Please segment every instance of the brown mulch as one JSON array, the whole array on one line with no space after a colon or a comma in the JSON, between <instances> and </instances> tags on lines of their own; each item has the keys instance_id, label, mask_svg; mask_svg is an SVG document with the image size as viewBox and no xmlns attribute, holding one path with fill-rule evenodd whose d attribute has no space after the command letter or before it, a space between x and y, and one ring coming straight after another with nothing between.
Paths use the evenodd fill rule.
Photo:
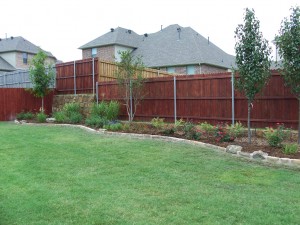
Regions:
<instances>
[{"instance_id":1,"label":"brown mulch","mask_svg":"<svg viewBox=\"0 0 300 225\"><path fill-rule=\"evenodd\" d=\"M266 153L270 156L285 158L300 159L300 151L294 154L284 154L281 148L270 147L264 138L258 133L254 133L252 139L252 143L250 144L248 143L248 139L246 136L246 134L241 137L236 139L232 142L218 142L213 138L201 137L199 141L227 148L228 145L238 145L243 147L242 151L251 153L255 151L259 151L260 150ZM176 133L169 135L159 132L149 124L142 124L142 123L137 126L131 126L130 129L121 132L133 133L146 134L160 135L181 138L185 138L182 133ZM296 143L297 139L296 139L295 134L291 139L285 143Z\"/></svg>"}]
</instances>

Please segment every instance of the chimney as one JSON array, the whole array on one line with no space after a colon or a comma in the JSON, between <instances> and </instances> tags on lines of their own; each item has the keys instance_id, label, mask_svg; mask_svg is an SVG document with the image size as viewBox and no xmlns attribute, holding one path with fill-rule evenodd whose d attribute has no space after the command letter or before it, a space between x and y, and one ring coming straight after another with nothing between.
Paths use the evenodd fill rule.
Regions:
<instances>
[{"instance_id":1,"label":"chimney","mask_svg":"<svg viewBox=\"0 0 300 225\"><path fill-rule=\"evenodd\" d=\"M180 33L181 35L181 28L179 28L181 27L177 28L178 34L178 40L182 39L181 38Z\"/></svg>"},{"instance_id":2,"label":"chimney","mask_svg":"<svg viewBox=\"0 0 300 225\"><path fill-rule=\"evenodd\" d=\"M112 31L110 32L114 32L114 28L109 29Z\"/></svg>"},{"instance_id":3,"label":"chimney","mask_svg":"<svg viewBox=\"0 0 300 225\"><path fill-rule=\"evenodd\" d=\"M128 33L131 34L131 30L128 30Z\"/></svg>"},{"instance_id":4,"label":"chimney","mask_svg":"<svg viewBox=\"0 0 300 225\"><path fill-rule=\"evenodd\" d=\"M210 44L209 35L208 37L208 46Z\"/></svg>"}]
</instances>

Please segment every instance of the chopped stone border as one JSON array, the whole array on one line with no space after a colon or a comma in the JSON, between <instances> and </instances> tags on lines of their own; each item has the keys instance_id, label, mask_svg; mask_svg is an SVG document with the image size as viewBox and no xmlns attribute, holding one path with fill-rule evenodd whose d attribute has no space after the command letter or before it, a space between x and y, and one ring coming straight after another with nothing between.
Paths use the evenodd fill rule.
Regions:
<instances>
[{"instance_id":1,"label":"chopped stone border","mask_svg":"<svg viewBox=\"0 0 300 225\"><path fill-rule=\"evenodd\" d=\"M201 147L207 148L239 157L248 159L252 161L257 161L261 162L275 165L293 167L300 168L300 159L280 158L278 157L268 156L268 154L261 151L256 151L252 153L244 152L240 150L234 151L228 151L228 147L226 148L218 146L197 141L189 140L178 138L165 136L145 134L128 133L116 132L107 131L106 129L101 129L97 130L87 127L83 125L65 124L43 123L39 124L35 123L27 123L24 121L18 122L20 121L15 121L15 123L28 125L45 126L53 126L70 127L79 128L87 131L92 133L110 135L108 136L113 136L126 137L138 139L149 139L167 141L165 142L181 143L195 145Z\"/></svg>"}]
</instances>

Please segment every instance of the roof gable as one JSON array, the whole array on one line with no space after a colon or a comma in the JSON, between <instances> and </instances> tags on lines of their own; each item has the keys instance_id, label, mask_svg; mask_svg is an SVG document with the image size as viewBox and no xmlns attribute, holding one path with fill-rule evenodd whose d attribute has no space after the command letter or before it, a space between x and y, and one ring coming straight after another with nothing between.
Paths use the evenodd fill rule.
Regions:
<instances>
[{"instance_id":1,"label":"roof gable","mask_svg":"<svg viewBox=\"0 0 300 225\"><path fill-rule=\"evenodd\" d=\"M85 49L102 46L113 45L118 45L135 48L139 45L138 44L142 39L142 37L131 30L119 27L115 29L111 29L111 31L95 39L80 47L78 48L81 49Z\"/></svg>"},{"instance_id":2,"label":"roof gable","mask_svg":"<svg viewBox=\"0 0 300 225\"><path fill-rule=\"evenodd\" d=\"M15 68L0 56L0 71L11 71L15 70Z\"/></svg>"},{"instance_id":3,"label":"roof gable","mask_svg":"<svg viewBox=\"0 0 300 225\"><path fill-rule=\"evenodd\" d=\"M7 52L16 52L14 51L21 52L25 52L29 53L36 54L41 50L41 48L35 45L24 38L22 37L10 37L12 38L2 39L1 38L0 45L0 53ZM51 52L44 51L50 57L54 57Z\"/></svg>"}]
</instances>

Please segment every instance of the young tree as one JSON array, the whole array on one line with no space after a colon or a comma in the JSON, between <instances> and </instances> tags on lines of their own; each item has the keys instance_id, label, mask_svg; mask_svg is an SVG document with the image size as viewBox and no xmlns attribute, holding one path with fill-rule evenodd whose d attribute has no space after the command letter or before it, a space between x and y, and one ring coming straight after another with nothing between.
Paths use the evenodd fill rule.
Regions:
<instances>
[{"instance_id":1,"label":"young tree","mask_svg":"<svg viewBox=\"0 0 300 225\"><path fill-rule=\"evenodd\" d=\"M300 8L296 7L291 9L291 14L289 18L290 19L286 18L282 21L280 30L278 35L275 37L275 41L278 48L278 51L282 61L280 66L281 66L280 71L284 78L286 85L290 87L293 94L295 94L298 99L299 105L298 118L298 144L300 144Z\"/></svg>"},{"instance_id":2,"label":"young tree","mask_svg":"<svg viewBox=\"0 0 300 225\"><path fill-rule=\"evenodd\" d=\"M50 89L50 87L54 85L55 76L55 72L52 65L46 63L47 56L45 52L41 51L40 51L32 58L29 69L30 79L32 83L33 87L31 91L36 97L42 98L42 111L44 111L44 97L49 93Z\"/></svg>"},{"instance_id":3,"label":"young tree","mask_svg":"<svg viewBox=\"0 0 300 225\"><path fill-rule=\"evenodd\" d=\"M236 64L239 75L239 78L236 79L236 86L238 90L242 91L245 95L248 101L248 142L251 143L250 121L251 109L252 104L255 98L255 95L260 92L267 82L270 75L270 68L271 62L269 58L271 53L271 49L268 45L268 41L263 38L262 34L259 29L260 25L259 19L255 18L255 13L253 9L251 10L247 8L245 12L244 20L245 24L244 25L240 24L236 29L235 34L236 42L235 46L236 58Z\"/></svg>"},{"instance_id":4,"label":"young tree","mask_svg":"<svg viewBox=\"0 0 300 225\"><path fill-rule=\"evenodd\" d=\"M142 73L145 67L140 57L135 58L131 55L130 51L123 51L119 53L122 61L116 63L117 65L116 77L119 84L119 87L124 95L123 97L127 111L128 117L130 122L132 121L135 115L136 109L140 102L143 98L143 92L144 80L142 76Z\"/></svg>"}]
</instances>

